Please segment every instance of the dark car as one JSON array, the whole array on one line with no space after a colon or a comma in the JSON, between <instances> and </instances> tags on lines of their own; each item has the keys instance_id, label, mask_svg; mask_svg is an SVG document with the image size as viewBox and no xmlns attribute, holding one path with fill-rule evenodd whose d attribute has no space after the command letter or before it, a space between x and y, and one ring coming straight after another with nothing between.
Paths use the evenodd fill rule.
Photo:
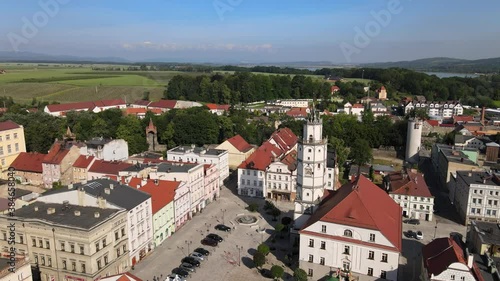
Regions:
<instances>
[{"instance_id":1,"label":"dark car","mask_svg":"<svg viewBox=\"0 0 500 281\"><path fill-rule=\"evenodd\" d=\"M416 233L414 231L410 230L404 233L405 237L410 238L412 238L416 237Z\"/></svg>"},{"instance_id":2,"label":"dark car","mask_svg":"<svg viewBox=\"0 0 500 281\"><path fill-rule=\"evenodd\" d=\"M200 266L200 262L196 259L193 257L186 257L181 260L182 263L188 263L193 265L194 266L198 267Z\"/></svg>"},{"instance_id":3,"label":"dark car","mask_svg":"<svg viewBox=\"0 0 500 281\"><path fill-rule=\"evenodd\" d=\"M419 225L420 223L421 222L417 219L407 219L409 220L405 220L404 223L415 225Z\"/></svg>"},{"instance_id":4,"label":"dark car","mask_svg":"<svg viewBox=\"0 0 500 281\"><path fill-rule=\"evenodd\" d=\"M189 263L183 263L178 267L180 268L187 271L191 272L195 272L196 271L196 267L193 265Z\"/></svg>"},{"instance_id":5,"label":"dark car","mask_svg":"<svg viewBox=\"0 0 500 281\"><path fill-rule=\"evenodd\" d=\"M184 278L185 278L189 277L190 273L187 271L181 268L174 268L172 271L172 273L176 274Z\"/></svg>"},{"instance_id":6,"label":"dark car","mask_svg":"<svg viewBox=\"0 0 500 281\"><path fill-rule=\"evenodd\" d=\"M199 253L206 256L210 255L210 252L207 250L203 248L197 248L193 251Z\"/></svg>"},{"instance_id":7,"label":"dark car","mask_svg":"<svg viewBox=\"0 0 500 281\"><path fill-rule=\"evenodd\" d=\"M222 224L219 224L215 226L215 229L218 230L228 232L232 231L231 230L231 228L227 226Z\"/></svg>"},{"instance_id":8,"label":"dark car","mask_svg":"<svg viewBox=\"0 0 500 281\"><path fill-rule=\"evenodd\" d=\"M205 237L213 240L214 240L220 243L221 242L223 241L223 238L216 234L209 234Z\"/></svg>"},{"instance_id":9,"label":"dark car","mask_svg":"<svg viewBox=\"0 0 500 281\"><path fill-rule=\"evenodd\" d=\"M218 242L215 240L208 238L203 238L205 239L201 240L201 244L204 245L215 247L218 246Z\"/></svg>"}]
</instances>

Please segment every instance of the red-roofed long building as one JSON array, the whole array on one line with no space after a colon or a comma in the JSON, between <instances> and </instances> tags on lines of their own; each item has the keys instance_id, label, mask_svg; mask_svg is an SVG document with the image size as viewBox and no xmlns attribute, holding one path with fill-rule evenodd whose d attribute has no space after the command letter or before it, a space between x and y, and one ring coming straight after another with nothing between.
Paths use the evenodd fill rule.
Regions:
<instances>
[{"instance_id":1,"label":"red-roofed long building","mask_svg":"<svg viewBox=\"0 0 500 281\"><path fill-rule=\"evenodd\" d=\"M316 210L310 217L299 232L300 236L299 264L315 281L333 270L344 276L351 274L358 275L366 275L389 280L398 280L398 272L399 260L402 248L402 224L401 209L385 192L362 175L356 180L346 184L336 191L328 191Z\"/></svg>"},{"instance_id":2,"label":"red-roofed long building","mask_svg":"<svg viewBox=\"0 0 500 281\"><path fill-rule=\"evenodd\" d=\"M121 99L116 99L112 100L105 100L82 102L71 103L59 104L53 104L45 106L44 112L54 116L62 117L66 116L67 112L74 111L91 111L97 113L109 109L115 108L120 109L124 109L127 107L125 102Z\"/></svg>"},{"instance_id":3,"label":"red-roofed long building","mask_svg":"<svg viewBox=\"0 0 500 281\"><path fill-rule=\"evenodd\" d=\"M23 183L28 183L34 185L43 185L43 179L42 175L43 171L42 164L44 158L47 154L21 152L10 166L15 169L15 178L19 180Z\"/></svg>"},{"instance_id":4,"label":"red-roofed long building","mask_svg":"<svg viewBox=\"0 0 500 281\"><path fill-rule=\"evenodd\" d=\"M230 138L225 141L216 147L217 149L226 150L228 151L229 165L228 163L229 169L234 170L244 161L255 151L255 147L251 145L244 139L239 135Z\"/></svg>"}]
</instances>

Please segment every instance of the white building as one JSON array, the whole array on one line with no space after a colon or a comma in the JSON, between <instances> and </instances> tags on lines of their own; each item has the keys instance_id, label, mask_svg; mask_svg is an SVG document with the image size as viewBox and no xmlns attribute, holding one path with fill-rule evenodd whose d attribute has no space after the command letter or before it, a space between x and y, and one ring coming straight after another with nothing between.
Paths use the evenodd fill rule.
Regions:
<instances>
[{"instance_id":1,"label":"white building","mask_svg":"<svg viewBox=\"0 0 500 281\"><path fill-rule=\"evenodd\" d=\"M406 170L408 171L393 172L384 177L384 185L390 196L402 209L402 216L429 221L432 221L434 208L434 197L432 196L426 183L423 174Z\"/></svg>"},{"instance_id":2,"label":"white building","mask_svg":"<svg viewBox=\"0 0 500 281\"><path fill-rule=\"evenodd\" d=\"M227 150L215 149L208 149L201 147L196 147L194 145L190 146L179 146L171 149L167 151L167 161L187 162L205 164L215 164L219 172L220 181L220 185L223 185L224 181L229 175L229 154Z\"/></svg>"},{"instance_id":3,"label":"white building","mask_svg":"<svg viewBox=\"0 0 500 281\"><path fill-rule=\"evenodd\" d=\"M13 273L11 270L11 265L8 263L10 262L8 258L3 258L3 256L0 260L0 281L15 281L19 280L24 281L32 281L32 275L30 263L28 258L20 258L15 260L15 268Z\"/></svg>"},{"instance_id":4,"label":"white building","mask_svg":"<svg viewBox=\"0 0 500 281\"><path fill-rule=\"evenodd\" d=\"M443 102L415 101L410 101L404 105L405 114L407 114L413 110L424 109L428 115L434 118L443 119L451 118L457 115L463 115L463 107L460 102L450 101Z\"/></svg>"},{"instance_id":5,"label":"white building","mask_svg":"<svg viewBox=\"0 0 500 281\"><path fill-rule=\"evenodd\" d=\"M106 110L115 108L118 109L124 109L127 107L125 102L121 99L117 99L113 100L103 100L83 102L70 103L60 104L51 104L44 107L44 112L49 114L53 116L65 117L68 112L73 111L88 111L96 113Z\"/></svg>"},{"instance_id":6,"label":"white building","mask_svg":"<svg viewBox=\"0 0 500 281\"><path fill-rule=\"evenodd\" d=\"M85 142L85 146L80 148L80 154L88 156L93 156L97 159L108 161L123 161L129 158L128 148L128 144L125 140L121 139L105 139L100 137L98 138L94 138L89 141Z\"/></svg>"},{"instance_id":7,"label":"white building","mask_svg":"<svg viewBox=\"0 0 500 281\"><path fill-rule=\"evenodd\" d=\"M421 139L423 126L422 121L416 119L412 119L408 121L407 130L407 135L406 150L405 161L415 163L417 163L419 159L419 153L421 146Z\"/></svg>"},{"instance_id":8,"label":"white building","mask_svg":"<svg viewBox=\"0 0 500 281\"><path fill-rule=\"evenodd\" d=\"M277 159L270 164L269 165L266 170L267 185L266 198L276 200L294 201L296 194L297 163L297 152L294 150L289 153L281 160Z\"/></svg>"},{"instance_id":9,"label":"white building","mask_svg":"<svg viewBox=\"0 0 500 281\"><path fill-rule=\"evenodd\" d=\"M484 142L480 139L474 136L470 135L455 134L454 144L456 148L459 148L464 149L464 148L480 150L485 149L486 146Z\"/></svg>"},{"instance_id":10,"label":"white building","mask_svg":"<svg viewBox=\"0 0 500 281\"><path fill-rule=\"evenodd\" d=\"M358 179L343 186L335 192L328 191L327 197L320 203L316 203L317 209L310 217L300 231L299 267L305 270L314 281L334 271L342 276L357 275L363 275L362 280L398 280L398 274L399 260L402 248L402 226L401 209L383 190L361 175Z\"/></svg>"},{"instance_id":11,"label":"white building","mask_svg":"<svg viewBox=\"0 0 500 281\"><path fill-rule=\"evenodd\" d=\"M181 181L185 182L189 188L190 204L190 211L189 218L191 218L193 213L197 213L206 207L204 181L204 164L186 163L162 163L157 166L156 170L153 169L150 174L150 179L158 179L174 181Z\"/></svg>"},{"instance_id":12,"label":"white building","mask_svg":"<svg viewBox=\"0 0 500 281\"><path fill-rule=\"evenodd\" d=\"M450 196L451 201L457 210L461 218L467 226L471 220L478 220L496 222L500 222L500 177L481 171L457 171L455 182L451 185Z\"/></svg>"},{"instance_id":13,"label":"white building","mask_svg":"<svg viewBox=\"0 0 500 281\"><path fill-rule=\"evenodd\" d=\"M95 207L117 208L128 210L127 216L128 246L130 259L130 263L134 265L145 257L147 253L151 251L153 247L152 203L150 195L146 193L115 181L104 179L100 179L87 182L72 184L65 188L58 189L45 192L42 197L38 197L38 201L49 203L60 203L67 200L71 205L81 205Z\"/></svg>"},{"instance_id":14,"label":"white building","mask_svg":"<svg viewBox=\"0 0 500 281\"><path fill-rule=\"evenodd\" d=\"M328 140L322 136L323 126L322 119L313 112L309 119L304 123L303 136L298 142L297 169L297 186L294 213L294 229L301 229L304 224L310 216L314 213L317 208L319 203L323 197L327 181L327 148Z\"/></svg>"},{"instance_id":15,"label":"white building","mask_svg":"<svg viewBox=\"0 0 500 281\"><path fill-rule=\"evenodd\" d=\"M283 100L277 100L274 104L279 106L288 107L298 107L305 108L309 107L309 104L310 100L306 99L285 99Z\"/></svg>"}]
</instances>

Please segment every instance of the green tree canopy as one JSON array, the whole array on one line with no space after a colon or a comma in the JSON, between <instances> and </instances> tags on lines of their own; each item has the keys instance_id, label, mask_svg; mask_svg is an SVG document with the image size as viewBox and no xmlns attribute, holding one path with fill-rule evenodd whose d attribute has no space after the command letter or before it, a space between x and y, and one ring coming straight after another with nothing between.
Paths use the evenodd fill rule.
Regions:
<instances>
[{"instance_id":1,"label":"green tree canopy","mask_svg":"<svg viewBox=\"0 0 500 281\"><path fill-rule=\"evenodd\" d=\"M253 256L253 260L255 267L260 268L264 265L266 261L266 257L260 252L256 252Z\"/></svg>"},{"instance_id":2,"label":"green tree canopy","mask_svg":"<svg viewBox=\"0 0 500 281\"><path fill-rule=\"evenodd\" d=\"M269 246L267 244L263 243L259 245L257 249L258 252L264 254L262 255L267 256L269 254L270 250Z\"/></svg>"},{"instance_id":3,"label":"green tree canopy","mask_svg":"<svg viewBox=\"0 0 500 281\"><path fill-rule=\"evenodd\" d=\"M307 273L302 269L300 268L296 268L294 271L293 276L294 280L297 281L307 281L308 279Z\"/></svg>"},{"instance_id":4,"label":"green tree canopy","mask_svg":"<svg viewBox=\"0 0 500 281\"><path fill-rule=\"evenodd\" d=\"M281 279L283 277L284 271L283 267L278 265L273 265L271 268L271 273L274 279L277 280Z\"/></svg>"}]
</instances>

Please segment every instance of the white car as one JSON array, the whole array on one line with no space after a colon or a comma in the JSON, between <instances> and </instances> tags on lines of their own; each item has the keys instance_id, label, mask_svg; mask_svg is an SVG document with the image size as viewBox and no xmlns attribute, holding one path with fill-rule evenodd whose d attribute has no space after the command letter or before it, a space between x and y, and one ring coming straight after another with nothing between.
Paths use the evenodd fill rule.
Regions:
<instances>
[{"instance_id":1,"label":"white car","mask_svg":"<svg viewBox=\"0 0 500 281\"><path fill-rule=\"evenodd\" d=\"M194 252L190 254L190 257L192 257L200 261L203 261L206 257L203 255L197 252Z\"/></svg>"},{"instance_id":2,"label":"white car","mask_svg":"<svg viewBox=\"0 0 500 281\"><path fill-rule=\"evenodd\" d=\"M186 281L186 279L176 274L173 274L169 275L165 281Z\"/></svg>"},{"instance_id":3,"label":"white car","mask_svg":"<svg viewBox=\"0 0 500 281\"><path fill-rule=\"evenodd\" d=\"M422 240L423 238L423 233L421 231L417 231L416 234L416 236L415 236L417 240Z\"/></svg>"}]
</instances>

